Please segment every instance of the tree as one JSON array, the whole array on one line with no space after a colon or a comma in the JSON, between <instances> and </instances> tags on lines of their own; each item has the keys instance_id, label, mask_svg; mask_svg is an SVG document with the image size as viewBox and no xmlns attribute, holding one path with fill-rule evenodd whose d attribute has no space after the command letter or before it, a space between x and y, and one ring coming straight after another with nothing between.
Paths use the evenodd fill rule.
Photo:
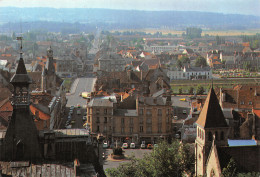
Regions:
<instances>
[{"instance_id":1,"label":"tree","mask_svg":"<svg viewBox=\"0 0 260 177\"><path fill-rule=\"evenodd\" d=\"M195 66L198 67L202 67L200 66L204 67L207 66L207 63L205 58L200 56L196 58L195 62Z\"/></svg>"},{"instance_id":2,"label":"tree","mask_svg":"<svg viewBox=\"0 0 260 177\"><path fill-rule=\"evenodd\" d=\"M177 60L176 65L178 68L182 68L183 65L181 61L179 60Z\"/></svg>"},{"instance_id":3,"label":"tree","mask_svg":"<svg viewBox=\"0 0 260 177\"><path fill-rule=\"evenodd\" d=\"M198 95L202 95L204 92L204 88L200 85L197 86L196 94Z\"/></svg>"},{"instance_id":4,"label":"tree","mask_svg":"<svg viewBox=\"0 0 260 177\"><path fill-rule=\"evenodd\" d=\"M118 168L107 169L106 171L108 176L119 177L132 176L130 177L151 176L161 177L174 176L181 176L185 173L194 174L194 160L195 160L193 151L189 145L180 143L179 141L175 141L170 144L164 141L159 143L158 147L154 149L151 153L147 153L142 159L138 159L133 157L131 158L130 162L121 164Z\"/></svg>"},{"instance_id":5,"label":"tree","mask_svg":"<svg viewBox=\"0 0 260 177\"><path fill-rule=\"evenodd\" d=\"M190 63L190 59L186 56L182 56L184 57L181 57L180 61L184 64L185 63Z\"/></svg>"},{"instance_id":6,"label":"tree","mask_svg":"<svg viewBox=\"0 0 260 177\"><path fill-rule=\"evenodd\" d=\"M202 29L201 28L189 27L190 28L186 28L186 37L191 39L196 38L201 38Z\"/></svg>"},{"instance_id":7,"label":"tree","mask_svg":"<svg viewBox=\"0 0 260 177\"><path fill-rule=\"evenodd\" d=\"M182 94L183 93L182 88L179 88L179 94Z\"/></svg>"},{"instance_id":8,"label":"tree","mask_svg":"<svg viewBox=\"0 0 260 177\"><path fill-rule=\"evenodd\" d=\"M188 92L189 94L193 94L194 92L194 88L193 87L189 87Z\"/></svg>"},{"instance_id":9,"label":"tree","mask_svg":"<svg viewBox=\"0 0 260 177\"><path fill-rule=\"evenodd\" d=\"M237 175L237 166L233 158L231 158L227 166L227 167L222 170L222 176L225 177L236 177Z\"/></svg>"}]
</instances>

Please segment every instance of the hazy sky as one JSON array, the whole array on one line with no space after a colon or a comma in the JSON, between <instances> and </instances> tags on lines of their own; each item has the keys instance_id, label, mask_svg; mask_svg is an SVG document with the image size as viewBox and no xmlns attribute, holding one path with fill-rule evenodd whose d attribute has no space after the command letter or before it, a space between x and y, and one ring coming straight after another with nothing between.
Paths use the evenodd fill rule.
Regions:
<instances>
[{"instance_id":1,"label":"hazy sky","mask_svg":"<svg viewBox=\"0 0 260 177\"><path fill-rule=\"evenodd\" d=\"M251 14L255 15L260 16L260 0L0 0L0 6L3 7L9 6L22 7L44 7L67 8L98 8L121 9L149 10L168 10L191 11L198 11L217 12L239 14Z\"/></svg>"}]
</instances>

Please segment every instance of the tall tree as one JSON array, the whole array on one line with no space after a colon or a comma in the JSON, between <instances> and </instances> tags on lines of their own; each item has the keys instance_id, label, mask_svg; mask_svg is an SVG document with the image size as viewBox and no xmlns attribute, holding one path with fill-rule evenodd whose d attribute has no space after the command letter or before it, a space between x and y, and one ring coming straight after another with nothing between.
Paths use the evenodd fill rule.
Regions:
<instances>
[{"instance_id":1,"label":"tall tree","mask_svg":"<svg viewBox=\"0 0 260 177\"><path fill-rule=\"evenodd\" d=\"M195 62L195 66L198 67L202 67L200 66L204 67L207 66L207 63L205 58L200 56L196 58Z\"/></svg>"}]
</instances>

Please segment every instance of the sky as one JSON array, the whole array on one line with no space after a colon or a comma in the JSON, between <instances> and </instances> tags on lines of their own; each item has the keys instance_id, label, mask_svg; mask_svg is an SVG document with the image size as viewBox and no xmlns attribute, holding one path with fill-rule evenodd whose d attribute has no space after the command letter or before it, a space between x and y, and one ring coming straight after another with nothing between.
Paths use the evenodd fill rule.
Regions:
<instances>
[{"instance_id":1,"label":"sky","mask_svg":"<svg viewBox=\"0 0 260 177\"><path fill-rule=\"evenodd\" d=\"M11 7L9 6L18 7L43 7L66 8L97 8L116 9L139 10L158 10L156 11L165 10L190 11L214 12L218 12L226 14L243 14L260 16L260 0L0 0L0 7Z\"/></svg>"}]
</instances>

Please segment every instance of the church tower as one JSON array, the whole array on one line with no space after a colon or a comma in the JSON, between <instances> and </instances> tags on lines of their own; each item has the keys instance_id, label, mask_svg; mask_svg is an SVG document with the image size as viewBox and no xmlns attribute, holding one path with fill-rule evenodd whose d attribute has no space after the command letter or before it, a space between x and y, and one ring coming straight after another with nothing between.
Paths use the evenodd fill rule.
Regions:
<instances>
[{"instance_id":1,"label":"church tower","mask_svg":"<svg viewBox=\"0 0 260 177\"><path fill-rule=\"evenodd\" d=\"M195 142L195 175L198 176L202 176L206 174L206 162L208 158L211 147L212 146L213 136L215 136L214 143L215 141L216 146L226 146L227 144L227 137L229 129L228 125L227 124L223 113L216 95L213 88L209 91L209 92L204 105L197 121L197 136Z\"/></svg>"},{"instance_id":2,"label":"church tower","mask_svg":"<svg viewBox=\"0 0 260 177\"><path fill-rule=\"evenodd\" d=\"M55 95L56 91L56 77L54 64L53 55L53 51L51 47L51 45L47 50L47 61L45 67L42 72L42 80L41 87L42 91L48 91L46 92L53 94L51 95Z\"/></svg>"},{"instance_id":3,"label":"church tower","mask_svg":"<svg viewBox=\"0 0 260 177\"><path fill-rule=\"evenodd\" d=\"M6 133L1 150L1 160L8 161L32 161L41 159L41 152L39 146L38 136L38 132L36 127L32 116L29 109L30 101L29 85L33 82L27 73L22 56L22 52L20 52L20 57L18 65L16 69L16 72L12 78L10 82L13 86L13 94L12 98L13 112L11 119L9 120L8 127Z\"/></svg>"}]
</instances>

